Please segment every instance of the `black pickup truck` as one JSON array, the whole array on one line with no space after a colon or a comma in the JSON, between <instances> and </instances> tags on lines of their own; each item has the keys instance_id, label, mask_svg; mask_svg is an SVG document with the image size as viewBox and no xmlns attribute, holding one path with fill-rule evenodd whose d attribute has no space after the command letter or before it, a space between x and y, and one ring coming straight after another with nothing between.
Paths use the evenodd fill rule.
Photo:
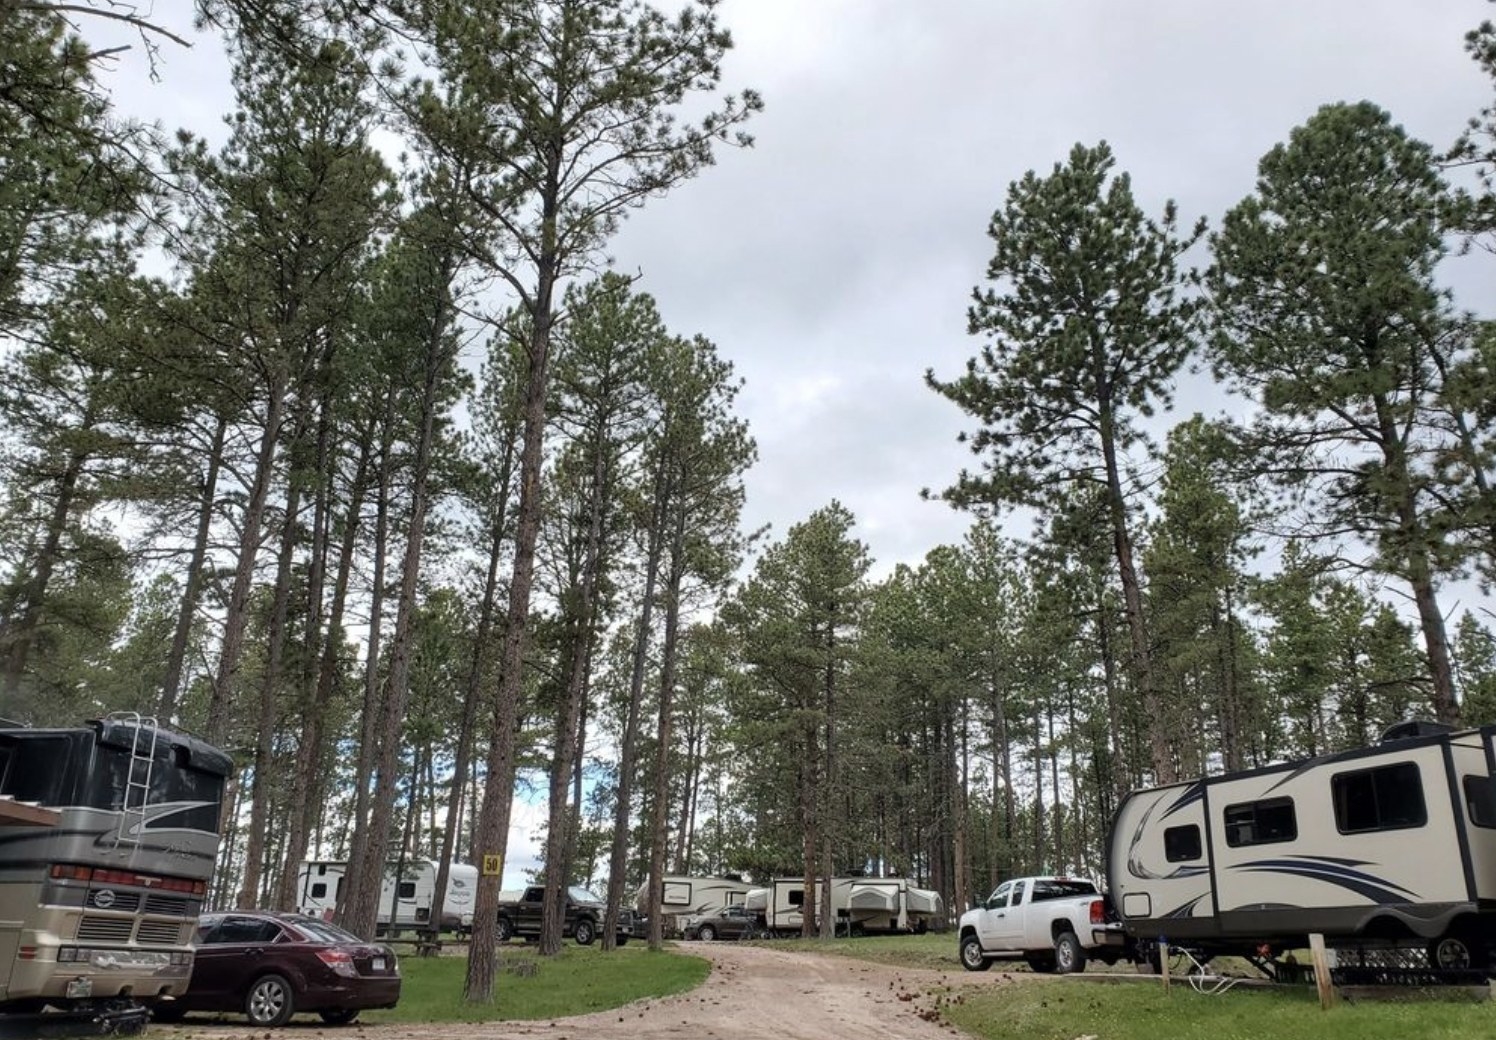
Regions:
<instances>
[{"instance_id":1,"label":"black pickup truck","mask_svg":"<svg viewBox=\"0 0 1496 1040\"><path fill-rule=\"evenodd\" d=\"M498 938L505 943L516 936L528 939L538 938L541 932L544 886L529 886L521 892L501 892L498 913ZM563 935L574 938L579 945L590 945L600 933L607 905L588 890L575 886L567 889ZM634 911L621 906L616 936L617 945L624 945L635 933Z\"/></svg>"}]
</instances>

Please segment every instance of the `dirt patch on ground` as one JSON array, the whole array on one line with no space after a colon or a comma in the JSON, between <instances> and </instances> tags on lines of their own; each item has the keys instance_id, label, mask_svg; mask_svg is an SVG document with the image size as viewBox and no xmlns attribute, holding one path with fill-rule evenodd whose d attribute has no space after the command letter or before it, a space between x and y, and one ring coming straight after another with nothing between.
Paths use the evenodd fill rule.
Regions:
<instances>
[{"instance_id":1,"label":"dirt patch on ground","mask_svg":"<svg viewBox=\"0 0 1496 1040\"><path fill-rule=\"evenodd\" d=\"M713 968L705 984L685 994L645 1001L609 1011L555 1020L482 1024L401 1024L328 1027L313 1020L296 1020L282 1031L249 1031L241 1024L187 1023L178 1034L211 1040L263 1040L265 1036L367 1038L377 1040L743 1040L771 1037L792 1040L949 1040L953 1028L942 1023L930 992L947 986L1049 984L1054 978L996 970L980 974L889 967L832 955L825 956L736 943L696 943L687 949L712 961Z\"/></svg>"}]
</instances>

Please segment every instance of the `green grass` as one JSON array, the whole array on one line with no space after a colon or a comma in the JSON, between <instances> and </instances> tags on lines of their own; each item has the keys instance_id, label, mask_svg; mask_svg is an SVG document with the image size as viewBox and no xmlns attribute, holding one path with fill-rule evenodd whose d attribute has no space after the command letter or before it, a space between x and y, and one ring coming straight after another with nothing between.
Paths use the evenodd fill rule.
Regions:
<instances>
[{"instance_id":1,"label":"green grass","mask_svg":"<svg viewBox=\"0 0 1496 1040\"><path fill-rule=\"evenodd\" d=\"M767 942L768 948L843 956L890 966L920 968L960 970L955 932L942 934L930 932L922 935L872 936L852 938L839 938L831 941L796 939L774 940ZM1022 970L1022 962L1016 962L1011 967Z\"/></svg>"},{"instance_id":2,"label":"green grass","mask_svg":"<svg viewBox=\"0 0 1496 1040\"><path fill-rule=\"evenodd\" d=\"M710 972L708 961L671 951L653 952L635 943L605 955L599 946L580 947L568 942L558 957L540 958L534 948L512 944L501 948L501 963L494 985L495 1002L485 1005L466 1004L461 997L468 962L465 957L402 957L400 963L403 979L400 1002L395 1009L363 1013L360 1020L371 1023L476 1022L556 1018L615 1008L635 1001L687 991L701 984Z\"/></svg>"},{"instance_id":3,"label":"green grass","mask_svg":"<svg viewBox=\"0 0 1496 1040\"><path fill-rule=\"evenodd\" d=\"M1202 995L1177 982L1167 994L1157 981L1108 984L1075 979L1043 985L1016 984L948 991L938 1004L945 1021L974 1036L994 1040L1071 1040L1080 1036L1102 1040L1286 1040L1408 1040L1459 1040L1496 1035L1496 1004L1437 999L1400 1002L1337 1002L1329 1011L1321 1010L1312 985L1270 991L1240 988L1218 995Z\"/></svg>"}]
</instances>

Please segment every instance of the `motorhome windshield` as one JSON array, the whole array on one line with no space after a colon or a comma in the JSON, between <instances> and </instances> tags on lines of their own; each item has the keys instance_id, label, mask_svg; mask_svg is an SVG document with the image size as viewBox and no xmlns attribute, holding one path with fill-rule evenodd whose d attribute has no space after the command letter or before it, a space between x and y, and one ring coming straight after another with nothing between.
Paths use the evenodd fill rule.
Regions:
<instances>
[{"instance_id":1,"label":"motorhome windshield","mask_svg":"<svg viewBox=\"0 0 1496 1040\"><path fill-rule=\"evenodd\" d=\"M185 828L208 831L217 831L224 777L175 762L169 748L159 749L150 771L147 805L182 803L180 810L151 817L148 827L153 828ZM129 750L108 745L99 745L95 749L91 766L83 780L79 794L81 803L94 808L117 810L123 807L124 794L130 776L131 756ZM142 781L141 767L137 766L137 781Z\"/></svg>"}]
</instances>

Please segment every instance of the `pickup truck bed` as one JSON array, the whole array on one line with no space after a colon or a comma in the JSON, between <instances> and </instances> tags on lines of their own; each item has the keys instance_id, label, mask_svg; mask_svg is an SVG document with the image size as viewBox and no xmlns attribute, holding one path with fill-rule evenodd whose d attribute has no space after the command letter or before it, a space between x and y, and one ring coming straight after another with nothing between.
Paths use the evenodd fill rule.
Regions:
<instances>
[{"instance_id":1,"label":"pickup truck bed","mask_svg":"<svg viewBox=\"0 0 1496 1040\"><path fill-rule=\"evenodd\" d=\"M961 915L958 930L959 955L963 967L974 972L988 969L995 960L1023 960L1035 971L1067 973L1082 971L1089 960L1098 959L1111 965L1128 955L1125 933L1103 897L1090 881L1058 877L1032 877L1003 882L983 904Z\"/></svg>"}]
</instances>

